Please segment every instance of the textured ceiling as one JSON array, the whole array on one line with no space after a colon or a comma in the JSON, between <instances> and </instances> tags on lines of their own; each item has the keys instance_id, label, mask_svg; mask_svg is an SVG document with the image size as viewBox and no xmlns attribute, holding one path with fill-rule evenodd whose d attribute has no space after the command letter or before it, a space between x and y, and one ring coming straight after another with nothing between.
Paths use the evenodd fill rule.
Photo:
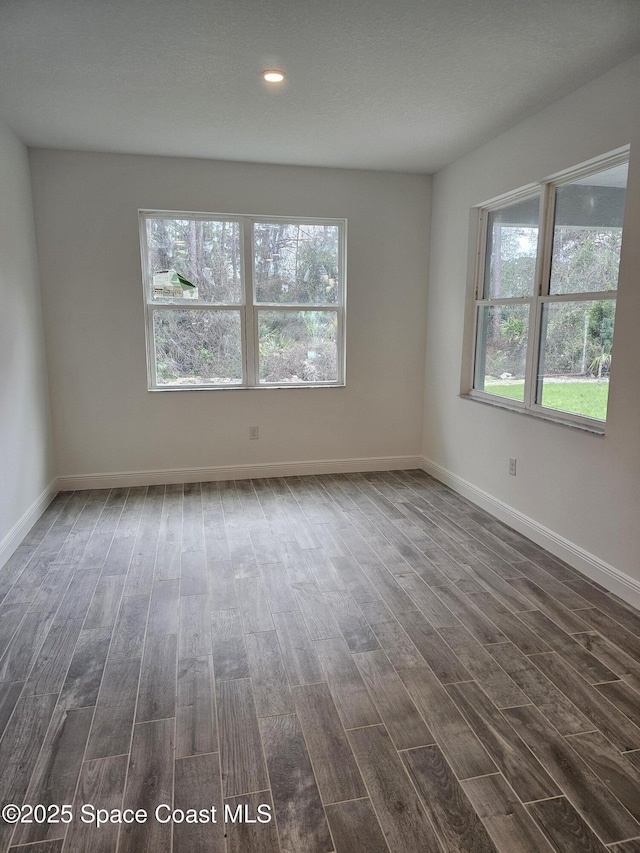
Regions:
<instances>
[{"instance_id":1,"label":"textured ceiling","mask_svg":"<svg viewBox=\"0 0 640 853\"><path fill-rule=\"evenodd\" d=\"M321 0L31 0L0 0L0 114L28 144L38 146L310 165L431 172L640 51L640 0ZM260 71L274 65L287 73L286 84L276 89L261 82Z\"/></svg>"}]
</instances>

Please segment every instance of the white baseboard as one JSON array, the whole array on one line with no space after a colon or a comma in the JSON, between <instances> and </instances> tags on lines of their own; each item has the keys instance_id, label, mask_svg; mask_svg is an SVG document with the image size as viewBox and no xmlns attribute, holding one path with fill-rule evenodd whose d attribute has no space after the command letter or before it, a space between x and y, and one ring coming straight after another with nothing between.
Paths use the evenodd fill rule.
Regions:
<instances>
[{"instance_id":1,"label":"white baseboard","mask_svg":"<svg viewBox=\"0 0 640 853\"><path fill-rule=\"evenodd\" d=\"M550 552L635 607L640 609L640 582L602 560L564 537L436 463L423 457L419 466L426 472L472 502L493 515L503 522L543 547Z\"/></svg>"},{"instance_id":2,"label":"white baseboard","mask_svg":"<svg viewBox=\"0 0 640 853\"><path fill-rule=\"evenodd\" d=\"M368 458L246 465L202 468L174 469L63 476L58 479L58 487L61 491L111 488L241 479L255 479L329 473L349 473L369 471L420 469L422 458L417 456L397 456Z\"/></svg>"},{"instance_id":3,"label":"white baseboard","mask_svg":"<svg viewBox=\"0 0 640 853\"><path fill-rule=\"evenodd\" d=\"M40 517L59 490L57 481L55 478L35 500L3 538L0 542L0 567L4 566L28 533L31 528Z\"/></svg>"}]
</instances>

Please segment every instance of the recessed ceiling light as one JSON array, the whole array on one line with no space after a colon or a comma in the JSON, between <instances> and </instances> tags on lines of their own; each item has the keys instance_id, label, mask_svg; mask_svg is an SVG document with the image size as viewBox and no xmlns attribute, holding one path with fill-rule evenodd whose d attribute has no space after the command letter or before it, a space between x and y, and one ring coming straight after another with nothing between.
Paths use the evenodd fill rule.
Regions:
<instances>
[{"instance_id":1,"label":"recessed ceiling light","mask_svg":"<svg viewBox=\"0 0 640 853\"><path fill-rule=\"evenodd\" d=\"M284 79L284 73L280 71L271 69L273 70L265 70L262 75L265 81L271 83L281 83Z\"/></svg>"}]
</instances>

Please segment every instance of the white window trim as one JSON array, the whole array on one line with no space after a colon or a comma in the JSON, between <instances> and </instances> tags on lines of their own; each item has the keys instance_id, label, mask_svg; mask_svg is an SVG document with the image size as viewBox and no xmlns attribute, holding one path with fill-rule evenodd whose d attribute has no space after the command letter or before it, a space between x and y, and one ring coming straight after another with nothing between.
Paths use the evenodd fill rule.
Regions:
<instances>
[{"instance_id":1,"label":"white window trim","mask_svg":"<svg viewBox=\"0 0 640 853\"><path fill-rule=\"evenodd\" d=\"M139 213L139 223L145 327L148 390L152 392L176 391L282 389L286 388L309 389L346 387L346 258L347 220L342 218L263 216L256 215L141 209ZM150 274L147 243L146 220L155 218L237 222L240 228L242 250L240 260L240 268L243 302L233 304L164 302L154 303L150 296L148 283ZM253 227L255 223L267 224L274 223L325 225L337 226L339 230L338 271L338 303L308 304L255 303L255 260L253 248ZM184 385L164 385L157 382L154 340L153 313L157 310L230 310L240 313L243 378L240 383ZM332 382L268 383L259 381L258 314L260 310L333 312L338 316L336 337L338 378Z\"/></svg>"},{"instance_id":2,"label":"white window trim","mask_svg":"<svg viewBox=\"0 0 640 853\"><path fill-rule=\"evenodd\" d=\"M550 286L556 189L563 185L629 161L630 147L626 146L609 154L557 174L537 184L532 184L473 207L476 212L477 242L472 265L472 300L473 321L466 326L462 376L460 396L500 408L600 434L605 434L606 421L553 409L536 403L536 396L541 343L540 336L543 305L549 303L567 301L599 301L617 299L618 290L550 295ZM489 212L523 200L540 195L540 209L536 266L532 297L484 298L484 282L487 241L487 221ZM479 310L480 305L529 304L529 323L525 369L525 401L502 397L474 388Z\"/></svg>"}]
</instances>

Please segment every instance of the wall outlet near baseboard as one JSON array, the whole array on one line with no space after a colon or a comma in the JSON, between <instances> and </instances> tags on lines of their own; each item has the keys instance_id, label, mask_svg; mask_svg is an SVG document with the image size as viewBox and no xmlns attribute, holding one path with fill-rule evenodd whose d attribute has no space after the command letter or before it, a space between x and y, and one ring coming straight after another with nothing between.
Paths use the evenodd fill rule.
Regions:
<instances>
[{"instance_id":1,"label":"wall outlet near baseboard","mask_svg":"<svg viewBox=\"0 0 640 853\"><path fill-rule=\"evenodd\" d=\"M517 472L517 459L515 458L510 458L509 461L509 474L512 476L516 476Z\"/></svg>"},{"instance_id":2,"label":"wall outlet near baseboard","mask_svg":"<svg viewBox=\"0 0 640 853\"><path fill-rule=\"evenodd\" d=\"M257 440L259 437L259 427L257 426L250 426L249 429L249 439L252 440Z\"/></svg>"}]
</instances>

